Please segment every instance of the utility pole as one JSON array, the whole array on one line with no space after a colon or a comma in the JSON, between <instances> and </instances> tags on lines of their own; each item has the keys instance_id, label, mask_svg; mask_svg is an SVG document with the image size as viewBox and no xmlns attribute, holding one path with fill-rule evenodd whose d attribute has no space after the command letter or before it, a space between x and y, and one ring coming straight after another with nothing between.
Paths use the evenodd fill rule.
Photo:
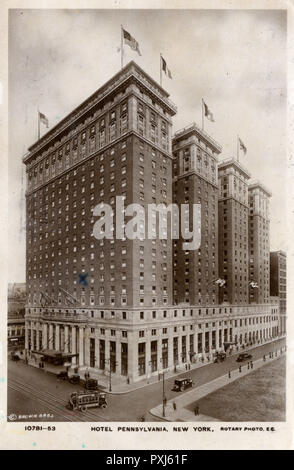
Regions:
<instances>
[{"instance_id":1,"label":"utility pole","mask_svg":"<svg viewBox=\"0 0 294 470\"><path fill-rule=\"evenodd\" d=\"M105 364L109 364L109 392L113 391L112 390L112 384L111 380L112 374L112 365L113 365L117 366L118 364L117 362L113 361L112 362L110 358L109 359L105 359Z\"/></svg>"},{"instance_id":2,"label":"utility pole","mask_svg":"<svg viewBox=\"0 0 294 470\"><path fill-rule=\"evenodd\" d=\"M163 384L162 391L162 416L165 417L165 388L164 372L163 370L162 375L163 378L162 383Z\"/></svg>"},{"instance_id":3,"label":"utility pole","mask_svg":"<svg viewBox=\"0 0 294 470\"><path fill-rule=\"evenodd\" d=\"M165 417L165 407L166 403L165 390L165 373L163 369L162 371L162 417ZM162 367L163 365L163 356L160 360L161 363L162 361Z\"/></svg>"}]
</instances>

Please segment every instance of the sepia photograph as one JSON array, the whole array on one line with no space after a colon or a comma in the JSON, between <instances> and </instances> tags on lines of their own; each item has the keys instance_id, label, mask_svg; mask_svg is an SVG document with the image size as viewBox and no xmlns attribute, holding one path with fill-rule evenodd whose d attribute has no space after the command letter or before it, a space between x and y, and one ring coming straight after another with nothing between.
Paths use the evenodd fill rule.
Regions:
<instances>
[{"instance_id":1,"label":"sepia photograph","mask_svg":"<svg viewBox=\"0 0 294 470\"><path fill-rule=\"evenodd\" d=\"M287 9L200 9L72 8L10 8L8 12L8 167L7 380L6 423L34 423L49 426L53 423L125 423L124 426L147 426L155 431L166 432L168 424L178 422L204 426L224 423L228 426L286 422L287 248Z\"/></svg>"}]
</instances>

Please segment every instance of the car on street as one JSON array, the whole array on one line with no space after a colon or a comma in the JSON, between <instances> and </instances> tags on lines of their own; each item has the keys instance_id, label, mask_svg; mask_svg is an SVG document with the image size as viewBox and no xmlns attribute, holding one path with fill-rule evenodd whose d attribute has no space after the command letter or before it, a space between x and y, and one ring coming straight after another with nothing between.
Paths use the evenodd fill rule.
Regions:
<instances>
[{"instance_id":1,"label":"car on street","mask_svg":"<svg viewBox=\"0 0 294 470\"><path fill-rule=\"evenodd\" d=\"M98 380L94 379L88 378L85 383L85 388L88 390L98 390Z\"/></svg>"},{"instance_id":2,"label":"car on street","mask_svg":"<svg viewBox=\"0 0 294 470\"><path fill-rule=\"evenodd\" d=\"M240 354L239 354L236 360L236 362L241 362L251 360L253 356L250 354L246 353L242 353Z\"/></svg>"},{"instance_id":3,"label":"car on street","mask_svg":"<svg viewBox=\"0 0 294 470\"><path fill-rule=\"evenodd\" d=\"M71 394L66 408L73 410L85 411L89 408L97 407L106 408L107 406L106 394L102 393L95 391L97 392L75 392Z\"/></svg>"},{"instance_id":4,"label":"car on street","mask_svg":"<svg viewBox=\"0 0 294 470\"><path fill-rule=\"evenodd\" d=\"M70 376L68 380L69 380L70 383L75 384L79 384L80 382L80 378L79 374L74 374Z\"/></svg>"},{"instance_id":5,"label":"car on street","mask_svg":"<svg viewBox=\"0 0 294 470\"><path fill-rule=\"evenodd\" d=\"M192 380L193 379L186 378L182 378L174 381L174 386L172 390L175 391L184 391L185 389L193 387L194 383Z\"/></svg>"},{"instance_id":6,"label":"car on street","mask_svg":"<svg viewBox=\"0 0 294 470\"><path fill-rule=\"evenodd\" d=\"M57 378L63 380L68 380L68 372L66 371L61 371L57 374Z\"/></svg>"},{"instance_id":7,"label":"car on street","mask_svg":"<svg viewBox=\"0 0 294 470\"><path fill-rule=\"evenodd\" d=\"M11 353L11 360L16 362L20 360L20 358L17 354L13 353Z\"/></svg>"},{"instance_id":8,"label":"car on street","mask_svg":"<svg viewBox=\"0 0 294 470\"><path fill-rule=\"evenodd\" d=\"M214 359L214 363L217 363L224 362L226 358L226 353L224 352L217 352Z\"/></svg>"}]
</instances>

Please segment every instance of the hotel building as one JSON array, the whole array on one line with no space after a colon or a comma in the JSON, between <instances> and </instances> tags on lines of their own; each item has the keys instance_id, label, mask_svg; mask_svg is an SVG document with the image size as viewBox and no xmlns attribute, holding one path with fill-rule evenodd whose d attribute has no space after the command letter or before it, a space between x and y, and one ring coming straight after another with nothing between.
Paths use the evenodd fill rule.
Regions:
<instances>
[{"instance_id":1,"label":"hotel building","mask_svg":"<svg viewBox=\"0 0 294 470\"><path fill-rule=\"evenodd\" d=\"M186 204L192 217L192 204L199 204L201 208L200 226L193 229L200 229L200 245L197 250L182 250L183 238L174 241L173 262L173 269L174 301L175 305L179 304L200 305L213 305L218 303L218 287L214 282L218 277L218 186L217 171L218 163L217 158L221 151L221 146L194 123L192 125L175 133L172 146L174 159L173 168L173 202L179 205Z\"/></svg>"},{"instance_id":2,"label":"hotel building","mask_svg":"<svg viewBox=\"0 0 294 470\"><path fill-rule=\"evenodd\" d=\"M278 250L280 251L270 252L270 295L279 297L279 302L281 321L281 329L282 333L286 333L286 304L287 276L286 272L287 260L287 256L284 251Z\"/></svg>"},{"instance_id":3,"label":"hotel building","mask_svg":"<svg viewBox=\"0 0 294 470\"><path fill-rule=\"evenodd\" d=\"M137 65L132 61L29 148L24 160L27 177L26 207L27 215L27 290L25 347L29 355L38 356L40 361L62 359L81 372L88 367L92 374L114 374L120 379L131 383L185 363L195 362L223 347L223 342L237 340L238 344L265 340L278 334L278 308L276 304L240 306L242 298L232 299L231 305L218 305L217 292L213 280L218 277L217 226L217 157L221 147L195 125L176 134L172 147L172 118L177 111L167 92ZM150 204L170 204L173 199L173 171L177 202L201 200L203 223L201 252L185 255L176 244L173 252L172 239L144 238L144 216L138 223L142 235L132 241L123 235L117 239L115 216L112 238L97 239L94 232L98 220L96 206L103 203L107 212L108 205L116 212L116 196L122 196L125 207L136 202L145 208ZM187 258L192 277L180 276ZM154 233L156 218L148 218L148 227ZM173 263L178 259L174 277L179 281L173 284ZM127 226L129 217L125 209L120 207Z\"/></svg>"},{"instance_id":4,"label":"hotel building","mask_svg":"<svg viewBox=\"0 0 294 470\"><path fill-rule=\"evenodd\" d=\"M257 283L258 288L249 287L249 303L268 303L270 294L270 254L269 231L270 220L269 219L269 200L271 194L260 182L256 182L249 185L248 191L249 197L249 278L251 282Z\"/></svg>"},{"instance_id":5,"label":"hotel building","mask_svg":"<svg viewBox=\"0 0 294 470\"><path fill-rule=\"evenodd\" d=\"M226 281L224 286L219 289L219 299L220 303L227 302L231 304L245 305L248 304L248 286L249 282L248 271L248 181L250 177L249 173L239 162L234 159L226 159L221 162L218 168L219 194L218 209L219 231L218 230L219 250L219 277Z\"/></svg>"}]
</instances>

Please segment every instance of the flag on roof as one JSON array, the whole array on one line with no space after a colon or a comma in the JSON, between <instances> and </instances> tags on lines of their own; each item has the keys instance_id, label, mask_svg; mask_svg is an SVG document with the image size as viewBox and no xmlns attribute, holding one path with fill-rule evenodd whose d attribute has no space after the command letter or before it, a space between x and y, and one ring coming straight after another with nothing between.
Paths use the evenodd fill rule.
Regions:
<instances>
[{"instance_id":1,"label":"flag on roof","mask_svg":"<svg viewBox=\"0 0 294 470\"><path fill-rule=\"evenodd\" d=\"M131 34L123 28L123 35L124 43L128 45L132 50L137 51L140 56L141 56L141 53L139 48L139 44Z\"/></svg>"}]
</instances>

